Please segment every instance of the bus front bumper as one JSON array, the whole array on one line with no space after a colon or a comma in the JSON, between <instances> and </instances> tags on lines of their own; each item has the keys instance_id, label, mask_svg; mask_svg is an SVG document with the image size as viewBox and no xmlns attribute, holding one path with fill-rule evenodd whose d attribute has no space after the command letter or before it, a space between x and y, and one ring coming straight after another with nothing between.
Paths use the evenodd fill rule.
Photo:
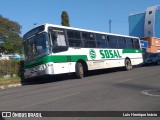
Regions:
<instances>
[{"instance_id":1,"label":"bus front bumper","mask_svg":"<svg viewBox=\"0 0 160 120\"><path fill-rule=\"evenodd\" d=\"M49 63L41 65L40 65L33 68L31 68L25 69L24 76L25 79L36 77L47 75L51 75L54 74L53 63Z\"/></svg>"}]
</instances>

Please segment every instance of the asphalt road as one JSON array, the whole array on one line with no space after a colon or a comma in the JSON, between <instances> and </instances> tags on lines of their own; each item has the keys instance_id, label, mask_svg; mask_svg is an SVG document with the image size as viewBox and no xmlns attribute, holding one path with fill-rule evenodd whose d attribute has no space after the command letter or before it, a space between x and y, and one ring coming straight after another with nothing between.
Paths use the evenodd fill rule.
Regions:
<instances>
[{"instance_id":1,"label":"asphalt road","mask_svg":"<svg viewBox=\"0 0 160 120\"><path fill-rule=\"evenodd\" d=\"M114 69L99 71L90 72L85 78L81 79L67 78L69 77L63 76L61 77L59 76L52 78L52 82L50 81L45 82L43 81L39 83L12 88L5 90L0 90L0 111L160 111L160 66L150 66L144 67L136 68L130 71L126 71ZM66 120L75 119L91 119L88 117L86 118L53 118L56 119L68 119ZM99 120L104 119L104 120L109 119L109 120L114 119L118 120L118 118L98 118L93 118ZM10 118L0 118L3 120L7 120ZM52 118L44 118L47 119L54 119ZM132 118L133 120L136 118ZM151 118L148 119L151 120Z\"/></svg>"}]
</instances>

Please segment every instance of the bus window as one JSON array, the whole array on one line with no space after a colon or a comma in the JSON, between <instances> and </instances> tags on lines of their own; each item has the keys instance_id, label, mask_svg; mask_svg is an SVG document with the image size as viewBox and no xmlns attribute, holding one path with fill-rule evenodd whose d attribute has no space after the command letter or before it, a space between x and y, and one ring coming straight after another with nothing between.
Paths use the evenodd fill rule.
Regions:
<instances>
[{"instance_id":1,"label":"bus window","mask_svg":"<svg viewBox=\"0 0 160 120\"><path fill-rule=\"evenodd\" d=\"M84 43L84 47L87 48L96 48L96 46L95 41L85 41Z\"/></svg>"},{"instance_id":2,"label":"bus window","mask_svg":"<svg viewBox=\"0 0 160 120\"><path fill-rule=\"evenodd\" d=\"M86 48L90 48L88 47L95 48L96 46L95 37L93 33L82 32L82 37L85 49Z\"/></svg>"},{"instance_id":3,"label":"bus window","mask_svg":"<svg viewBox=\"0 0 160 120\"><path fill-rule=\"evenodd\" d=\"M68 29L67 34L70 48L71 47L82 47L82 43L81 39L80 32L76 31L71 30L73 31L69 30Z\"/></svg>"},{"instance_id":4,"label":"bus window","mask_svg":"<svg viewBox=\"0 0 160 120\"><path fill-rule=\"evenodd\" d=\"M68 38L75 38L75 35L73 31L67 31Z\"/></svg>"},{"instance_id":5,"label":"bus window","mask_svg":"<svg viewBox=\"0 0 160 120\"><path fill-rule=\"evenodd\" d=\"M52 33L51 35L52 43L54 46L58 46L57 41L57 36L59 36L55 33Z\"/></svg>"},{"instance_id":6,"label":"bus window","mask_svg":"<svg viewBox=\"0 0 160 120\"><path fill-rule=\"evenodd\" d=\"M120 49L128 48L127 47L126 41L124 37L119 37L121 36L117 37L118 41L119 50Z\"/></svg>"},{"instance_id":7,"label":"bus window","mask_svg":"<svg viewBox=\"0 0 160 120\"><path fill-rule=\"evenodd\" d=\"M79 40L81 40L81 37L80 32L75 32L75 38Z\"/></svg>"},{"instance_id":8,"label":"bus window","mask_svg":"<svg viewBox=\"0 0 160 120\"><path fill-rule=\"evenodd\" d=\"M121 43L126 43L126 41L124 37L119 37L121 36L117 37L118 38L118 42Z\"/></svg>"},{"instance_id":9,"label":"bus window","mask_svg":"<svg viewBox=\"0 0 160 120\"><path fill-rule=\"evenodd\" d=\"M57 40L58 46L66 46L66 43L64 34L58 34Z\"/></svg>"},{"instance_id":10,"label":"bus window","mask_svg":"<svg viewBox=\"0 0 160 120\"><path fill-rule=\"evenodd\" d=\"M136 44L134 45L135 49L140 49L140 45Z\"/></svg>"},{"instance_id":11,"label":"bus window","mask_svg":"<svg viewBox=\"0 0 160 120\"><path fill-rule=\"evenodd\" d=\"M53 28L53 30L51 27L50 32L50 38L52 41L53 46L66 46L66 42L64 32L62 29L57 28Z\"/></svg>"},{"instance_id":12,"label":"bus window","mask_svg":"<svg viewBox=\"0 0 160 120\"><path fill-rule=\"evenodd\" d=\"M65 37L63 33L56 33L58 32L54 33L51 35L52 41L53 46L66 46L66 44Z\"/></svg>"},{"instance_id":13,"label":"bus window","mask_svg":"<svg viewBox=\"0 0 160 120\"><path fill-rule=\"evenodd\" d=\"M82 47L82 42L81 41L73 40L70 39L69 42L69 46L72 47Z\"/></svg>"},{"instance_id":14,"label":"bus window","mask_svg":"<svg viewBox=\"0 0 160 120\"><path fill-rule=\"evenodd\" d=\"M91 33L83 32L82 35L83 40L93 40L94 42L95 38L93 33Z\"/></svg>"},{"instance_id":15,"label":"bus window","mask_svg":"<svg viewBox=\"0 0 160 120\"><path fill-rule=\"evenodd\" d=\"M131 38L126 38L125 37L127 44L133 44L133 39Z\"/></svg>"},{"instance_id":16,"label":"bus window","mask_svg":"<svg viewBox=\"0 0 160 120\"><path fill-rule=\"evenodd\" d=\"M139 40L135 38L133 40L134 48L136 49L140 49Z\"/></svg>"},{"instance_id":17,"label":"bus window","mask_svg":"<svg viewBox=\"0 0 160 120\"><path fill-rule=\"evenodd\" d=\"M89 40L95 40L94 34L90 33L89 36Z\"/></svg>"},{"instance_id":18,"label":"bus window","mask_svg":"<svg viewBox=\"0 0 160 120\"><path fill-rule=\"evenodd\" d=\"M51 45L52 49L52 52L55 53L65 51L69 48L68 47L66 41L66 39L64 29L58 28L49 28L49 35L51 43L52 47Z\"/></svg>"},{"instance_id":19,"label":"bus window","mask_svg":"<svg viewBox=\"0 0 160 120\"><path fill-rule=\"evenodd\" d=\"M134 49L133 39L131 38L127 38L126 36L125 40L126 38L127 48L130 49Z\"/></svg>"},{"instance_id":20,"label":"bus window","mask_svg":"<svg viewBox=\"0 0 160 120\"><path fill-rule=\"evenodd\" d=\"M133 39L133 43L135 44L139 44L139 40L134 38Z\"/></svg>"},{"instance_id":21,"label":"bus window","mask_svg":"<svg viewBox=\"0 0 160 120\"><path fill-rule=\"evenodd\" d=\"M117 39L117 37L115 36L108 35L107 37L108 43L108 47L111 48L118 48Z\"/></svg>"},{"instance_id":22,"label":"bus window","mask_svg":"<svg viewBox=\"0 0 160 120\"><path fill-rule=\"evenodd\" d=\"M82 35L82 39L85 40L89 40L89 38L88 33L83 32Z\"/></svg>"},{"instance_id":23,"label":"bus window","mask_svg":"<svg viewBox=\"0 0 160 120\"><path fill-rule=\"evenodd\" d=\"M107 48L107 40L105 39L107 39L105 35L100 34L96 34L96 35L97 48Z\"/></svg>"}]
</instances>

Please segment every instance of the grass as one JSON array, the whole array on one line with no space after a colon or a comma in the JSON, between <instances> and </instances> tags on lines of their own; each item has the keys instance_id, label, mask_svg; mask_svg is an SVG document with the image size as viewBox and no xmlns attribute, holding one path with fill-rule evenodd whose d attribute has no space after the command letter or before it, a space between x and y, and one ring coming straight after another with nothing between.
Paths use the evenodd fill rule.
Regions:
<instances>
[{"instance_id":1,"label":"grass","mask_svg":"<svg viewBox=\"0 0 160 120\"><path fill-rule=\"evenodd\" d=\"M21 81L20 77L12 77L10 78L0 78L0 86L5 86L13 84L20 84L21 82Z\"/></svg>"}]
</instances>

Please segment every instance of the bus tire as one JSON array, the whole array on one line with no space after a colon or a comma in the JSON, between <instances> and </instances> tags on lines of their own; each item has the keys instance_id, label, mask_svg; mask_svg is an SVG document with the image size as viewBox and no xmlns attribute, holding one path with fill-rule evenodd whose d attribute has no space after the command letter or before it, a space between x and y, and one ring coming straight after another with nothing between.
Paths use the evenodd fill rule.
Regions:
<instances>
[{"instance_id":1,"label":"bus tire","mask_svg":"<svg viewBox=\"0 0 160 120\"><path fill-rule=\"evenodd\" d=\"M132 64L130 60L131 59L126 58L128 59L125 59L125 68L127 71L132 70L133 66L132 68Z\"/></svg>"},{"instance_id":2,"label":"bus tire","mask_svg":"<svg viewBox=\"0 0 160 120\"><path fill-rule=\"evenodd\" d=\"M27 83L28 79L23 79L25 78L22 79L21 77L21 84L22 86L27 85L28 81Z\"/></svg>"},{"instance_id":3,"label":"bus tire","mask_svg":"<svg viewBox=\"0 0 160 120\"><path fill-rule=\"evenodd\" d=\"M84 76L84 70L83 65L79 62L77 63L76 64L76 76L78 79L82 79Z\"/></svg>"}]
</instances>

